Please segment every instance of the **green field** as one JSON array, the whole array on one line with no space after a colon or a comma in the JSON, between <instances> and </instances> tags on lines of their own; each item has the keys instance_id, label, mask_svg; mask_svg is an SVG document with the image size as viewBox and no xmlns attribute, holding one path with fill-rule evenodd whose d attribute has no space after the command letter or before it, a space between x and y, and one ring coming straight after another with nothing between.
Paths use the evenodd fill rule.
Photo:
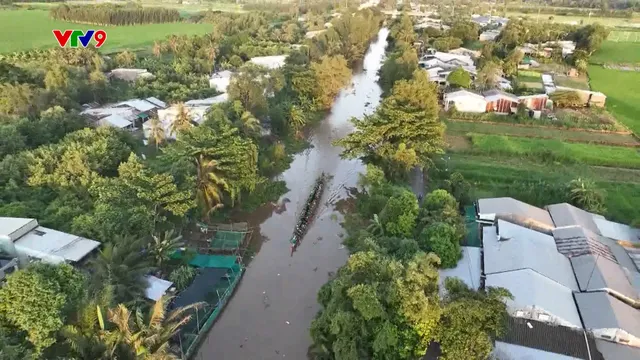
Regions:
<instances>
[{"instance_id":1,"label":"green field","mask_svg":"<svg viewBox=\"0 0 640 360\"><path fill-rule=\"evenodd\" d=\"M613 114L619 122L621 122L631 129L636 135L640 135L640 72L611 70L595 65L590 65L588 71L592 88L607 95L606 106L609 112Z\"/></svg>"},{"instance_id":2,"label":"green field","mask_svg":"<svg viewBox=\"0 0 640 360\"><path fill-rule=\"evenodd\" d=\"M520 137L553 139L572 142L594 143L627 146L636 145L640 145L640 143L631 135L608 133L579 131L565 130L555 128L512 126L505 124L494 124L467 122L447 121L447 134L456 135L465 135L469 133L496 134Z\"/></svg>"},{"instance_id":3,"label":"green field","mask_svg":"<svg viewBox=\"0 0 640 360\"><path fill-rule=\"evenodd\" d=\"M531 160L549 163L578 163L589 165L640 169L640 154L637 149L633 148L575 143L568 143L557 140L538 139L482 134L470 134L472 146L469 153L504 156L514 156L525 157Z\"/></svg>"},{"instance_id":4,"label":"green field","mask_svg":"<svg viewBox=\"0 0 640 360\"><path fill-rule=\"evenodd\" d=\"M45 48L58 46L52 33L52 29L95 29L97 27L54 20L48 17L48 12L44 10L30 10L0 10L0 53L29 50L36 48ZM165 24L152 24L129 26L113 26L99 27L107 32L107 39L105 45L101 48L103 52L111 52L121 50L125 48L132 50L139 50L151 46L155 40L160 40L171 34L182 35L205 34L211 30L212 25L208 24L178 23L167 23Z\"/></svg>"},{"instance_id":5,"label":"green field","mask_svg":"<svg viewBox=\"0 0 640 360\"><path fill-rule=\"evenodd\" d=\"M575 165L552 166L527 161L520 158L515 158L459 154L451 154L447 165L454 171L462 173L466 179L474 185L475 197L513 196L518 197L519 193L513 189L513 184L525 181L537 181L541 180L556 184L566 183L578 177L592 179L606 192L606 196L607 218L624 223L628 223L640 217L640 209L637 205L640 201L640 171L628 169L610 168L605 169L594 167ZM549 204L536 204L542 206Z\"/></svg>"},{"instance_id":6,"label":"green field","mask_svg":"<svg viewBox=\"0 0 640 360\"><path fill-rule=\"evenodd\" d=\"M591 57L590 62L597 64L603 64L607 63L612 64L620 63L633 64L640 64L640 42L636 43L626 42L617 42L606 40L602 45L600 49Z\"/></svg>"},{"instance_id":7,"label":"green field","mask_svg":"<svg viewBox=\"0 0 640 360\"><path fill-rule=\"evenodd\" d=\"M607 39L607 40L615 42L640 42L640 31L612 31Z\"/></svg>"},{"instance_id":8,"label":"green field","mask_svg":"<svg viewBox=\"0 0 640 360\"><path fill-rule=\"evenodd\" d=\"M538 19L541 21L549 21L550 16L553 16L553 22L578 25L582 22L584 24L600 23L606 26L617 27L625 27L633 26L640 23L640 18L636 17L630 18L606 18L600 17L578 16L569 16L557 15L541 14L539 15L535 13L527 14L519 12L507 12L507 17L517 16L518 17L527 17L531 19Z\"/></svg>"}]
</instances>

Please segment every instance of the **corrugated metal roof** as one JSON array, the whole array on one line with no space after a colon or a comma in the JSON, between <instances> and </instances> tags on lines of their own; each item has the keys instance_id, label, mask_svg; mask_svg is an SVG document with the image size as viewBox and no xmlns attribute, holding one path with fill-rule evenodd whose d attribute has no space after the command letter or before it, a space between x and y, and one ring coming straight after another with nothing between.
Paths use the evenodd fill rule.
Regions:
<instances>
[{"instance_id":1,"label":"corrugated metal roof","mask_svg":"<svg viewBox=\"0 0 640 360\"><path fill-rule=\"evenodd\" d=\"M271 56L255 57L250 59L250 63L251 62L257 65L263 66L269 69L275 69L279 68L283 66L288 55L277 55L275 56Z\"/></svg>"},{"instance_id":2,"label":"corrugated metal roof","mask_svg":"<svg viewBox=\"0 0 640 360\"><path fill-rule=\"evenodd\" d=\"M600 232L594 221L593 214L566 203L550 205L546 207L556 227L561 227L574 225L578 225L596 234L600 235Z\"/></svg>"},{"instance_id":3,"label":"corrugated metal roof","mask_svg":"<svg viewBox=\"0 0 640 360\"><path fill-rule=\"evenodd\" d=\"M113 114L99 120L100 124L106 126L111 126L122 129L122 128L126 128L132 125L132 122L128 120L124 117L120 115L116 114Z\"/></svg>"},{"instance_id":4,"label":"corrugated metal roof","mask_svg":"<svg viewBox=\"0 0 640 360\"><path fill-rule=\"evenodd\" d=\"M561 354L579 359L592 360L604 360L601 355L597 350L593 336L578 329L571 328L549 324L532 320L510 317L507 321L507 327L505 333L497 339L502 342L545 351L550 353ZM543 357L521 358L497 358L500 360L506 359L529 360L547 360Z\"/></svg>"},{"instance_id":5,"label":"corrugated metal roof","mask_svg":"<svg viewBox=\"0 0 640 360\"><path fill-rule=\"evenodd\" d=\"M51 263L57 263L65 261L78 262L101 244L97 241L86 239L78 236L39 226L16 241L15 246L17 251L32 257L38 258Z\"/></svg>"},{"instance_id":6,"label":"corrugated metal roof","mask_svg":"<svg viewBox=\"0 0 640 360\"><path fill-rule=\"evenodd\" d=\"M149 97L145 99L145 100L161 108L166 108L166 103L162 101L157 98L153 97Z\"/></svg>"},{"instance_id":7,"label":"corrugated metal roof","mask_svg":"<svg viewBox=\"0 0 640 360\"><path fill-rule=\"evenodd\" d=\"M589 293L575 293L574 296L582 317L584 324L587 329L621 329L636 337L640 337L640 312L605 292L591 292Z\"/></svg>"},{"instance_id":8,"label":"corrugated metal roof","mask_svg":"<svg viewBox=\"0 0 640 360\"><path fill-rule=\"evenodd\" d=\"M4 236L11 241L15 241L22 236L33 229L38 226L37 220L28 218L2 217L0 217L0 237Z\"/></svg>"},{"instance_id":9,"label":"corrugated metal roof","mask_svg":"<svg viewBox=\"0 0 640 360\"><path fill-rule=\"evenodd\" d=\"M456 277L460 279L472 289L478 289L480 285L481 267L481 249L477 247L462 247L462 257L455 268L447 269L439 269L440 277L440 290L444 292L444 282L447 277Z\"/></svg>"},{"instance_id":10,"label":"corrugated metal roof","mask_svg":"<svg viewBox=\"0 0 640 360\"><path fill-rule=\"evenodd\" d=\"M594 216L593 220L602 235L612 239L624 241L628 241L633 243L640 244L640 229L633 228L627 225L614 222L607 220L603 218Z\"/></svg>"},{"instance_id":11,"label":"corrugated metal roof","mask_svg":"<svg viewBox=\"0 0 640 360\"><path fill-rule=\"evenodd\" d=\"M638 298L638 293L629 281L624 271L618 264L600 256L586 255L571 257L571 263L581 291L590 291L606 289L612 290L634 300Z\"/></svg>"},{"instance_id":12,"label":"corrugated metal roof","mask_svg":"<svg viewBox=\"0 0 640 360\"><path fill-rule=\"evenodd\" d=\"M120 107L124 105L135 109L141 112L146 112L154 109L158 107L157 105L148 101L139 99L133 99L125 101L115 104L117 105L115 106Z\"/></svg>"},{"instance_id":13,"label":"corrugated metal roof","mask_svg":"<svg viewBox=\"0 0 640 360\"><path fill-rule=\"evenodd\" d=\"M547 360L581 360L586 358L581 358L568 356L528 347L496 341L492 353L495 359L526 360L542 359Z\"/></svg>"},{"instance_id":14,"label":"corrugated metal roof","mask_svg":"<svg viewBox=\"0 0 640 360\"><path fill-rule=\"evenodd\" d=\"M640 348L636 347L629 346L608 341L600 339L596 339L595 342L596 346L599 351L607 360L611 359L616 360L636 360L640 359Z\"/></svg>"},{"instance_id":15,"label":"corrugated metal roof","mask_svg":"<svg viewBox=\"0 0 640 360\"><path fill-rule=\"evenodd\" d=\"M156 277L152 275L148 275L144 277L148 284L148 286L145 290L145 297L150 300L157 301L162 297L173 284L172 282Z\"/></svg>"},{"instance_id":16,"label":"corrugated metal roof","mask_svg":"<svg viewBox=\"0 0 640 360\"><path fill-rule=\"evenodd\" d=\"M510 271L487 275L484 286L503 287L510 291L514 299L506 301L512 315L518 310L523 311L522 317L538 319L538 314L549 317L545 322L566 326L581 328L582 324L572 294L572 290L530 269Z\"/></svg>"},{"instance_id":17,"label":"corrugated metal roof","mask_svg":"<svg viewBox=\"0 0 640 360\"><path fill-rule=\"evenodd\" d=\"M549 213L545 210L509 197L503 197L499 198L487 198L478 200L478 213L481 214L493 215L498 214L513 214L518 216L535 220L549 226L554 226L554 224Z\"/></svg>"},{"instance_id":18,"label":"corrugated metal roof","mask_svg":"<svg viewBox=\"0 0 640 360\"><path fill-rule=\"evenodd\" d=\"M598 235L592 233L580 226L575 225L571 226L560 227L553 230L553 235L559 252L568 257L578 256L590 254L592 255L601 256L617 263L618 262L608 246L597 240Z\"/></svg>"},{"instance_id":19,"label":"corrugated metal roof","mask_svg":"<svg viewBox=\"0 0 640 360\"><path fill-rule=\"evenodd\" d=\"M515 95L502 91L495 89L491 90L490 90L483 92L483 94L488 101L496 101L500 99L505 98L510 100L514 102L518 102L519 98Z\"/></svg>"},{"instance_id":20,"label":"corrugated metal roof","mask_svg":"<svg viewBox=\"0 0 640 360\"><path fill-rule=\"evenodd\" d=\"M577 290L578 288L569 260L557 251L553 237L505 221L499 220L498 225L500 236L503 240L499 240L496 231L496 227L484 226L483 231L484 261L484 273L489 274L524 269L531 269L572 290Z\"/></svg>"}]
</instances>

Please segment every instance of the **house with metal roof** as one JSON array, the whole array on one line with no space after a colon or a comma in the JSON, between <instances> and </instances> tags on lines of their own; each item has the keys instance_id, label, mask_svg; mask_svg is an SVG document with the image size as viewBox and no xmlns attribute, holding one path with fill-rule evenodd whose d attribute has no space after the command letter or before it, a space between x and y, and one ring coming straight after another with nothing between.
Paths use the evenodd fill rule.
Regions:
<instances>
[{"instance_id":1,"label":"house with metal roof","mask_svg":"<svg viewBox=\"0 0 640 360\"><path fill-rule=\"evenodd\" d=\"M515 297L507 302L510 316L557 325L553 329L583 328L587 331L584 336L594 338L587 357L575 357L587 359L625 360L640 359L640 272L638 267L640 239L636 238L640 230L606 220L603 216L588 212L569 204L554 204L542 209L508 198L479 199L476 208L478 222L482 223L485 286L500 286L508 289ZM567 286L569 275L575 285ZM507 346L511 351L518 348ZM530 345L514 344L527 347Z\"/></svg>"},{"instance_id":2,"label":"house with metal roof","mask_svg":"<svg viewBox=\"0 0 640 360\"><path fill-rule=\"evenodd\" d=\"M215 89L220 92L226 93L232 76L234 73L228 70L223 70L225 71L220 71L215 73L210 77L209 81L210 87Z\"/></svg>"},{"instance_id":3,"label":"house with metal roof","mask_svg":"<svg viewBox=\"0 0 640 360\"><path fill-rule=\"evenodd\" d=\"M74 235L43 227L39 225L36 219L22 218L0 217L0 241L6 251L10 252L10 256L27 257L55 264L64 262L73 263L80 262L99 246L99 242Z\"/></svg>"},{"instance_id":4,"label":"house with metal roof","mask_svg":"<svg viewBox=\"0 0 640 360\"><path fill-rule=\"evenodd\" d=\"M262 66L272 70L277 69L285 65L285 62L288 55L277 55L273 56L254 57L249 60L250 62L260 66Z\"/></svg>"},{"instance_id":5,"label":"house with metal roof","mask_svg":"<svg viewBox=\"0 0 640 360\"><path fill-rule=\"evenodd\" d=\"M554 224L548 211L509 197L501 197L499 198L486 198L478 200L478 213L479 219L491 222L493 222L497 214L514 215L520 218L527 219L541 224L548 227L553 227Z\"/></svg>"},{"instance_id":6,"label":"house with metal roof","mask_svg":"<svg viewBox=\"0 0 640 360\"><path fill-rule=\"evenodd\" d=\"M165 109L166 103L154 97L150 97L145 99L133 99L116 103L99 106L92 106L86 105L84 110L80 114L85 116L92 120L95 124L103 126L110 126L122 129L132 129L144 122L150 117L155 115L159 109Z\"/></svg>"},{"instance_id":7,"label":"house with metal roof","mask_svg":"<svg viewBox=\"0 0 640 360\"><path fill-rule=\"evenodd\" d=\"M107 78L114 78L130 82L133 82L139 79L151 79L155 76L146 69L124 68L118 68L111 71L107 74Z\"/></svg>"},{"instance_id":8,"label":"house with metal roof","mask_svg":"<svg viewBox=\"0 0 640 360\"><path fill-rule=\"evenodd\" d=\"M444 283L447 278L454 277L458 278L461 280L471 289L477 290L480 286L481 276L481 249L478 247L461 247L462 257L458 262L455 268L443 269L439 269L440 291L443 296L445 291L444 287Z\"/></svg>"},{"instance_id":9,"label":"house with metal roof","mask_svg":"<svg viewBox=\"0 0 640 360\"><path fill-rule=\"evenodd\" d=\"M520 99L515 95L496 89L491 89L482 93L487 101L487 112L494 112L500 114L508 114L515 113L517 109Z\"/></svg>"},{"instance_id":10,"label":"house with metal roof","mask_svg":"<svg viewBox=\"0 0 640 360\"><path fill-rule=\"evenodd\" d=\"M481 95L468 90L460 90L444 94L444 110L447 111L455 107L456 111L465 112L482 113L486 111L487 103L486 99Z\"/></svg>"}]
</instances>

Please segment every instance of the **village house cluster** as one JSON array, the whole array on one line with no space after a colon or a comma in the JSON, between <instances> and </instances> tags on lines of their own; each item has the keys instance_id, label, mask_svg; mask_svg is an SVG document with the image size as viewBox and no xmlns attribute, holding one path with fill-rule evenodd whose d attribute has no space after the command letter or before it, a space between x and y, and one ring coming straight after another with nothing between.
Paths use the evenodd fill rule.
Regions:
<instances>
[{"instance_id":1,"label":"village house cluster","mask_svg":"<svg viewBox=\"0 0 640 360\"><path fill-rule=\"evenodd\" d=\"M604 359L627 360L640 359L640 230L615 222L565 203L550 205L542 209L511 198L486 198L477 200L475 207L479 247L463 247L463 256L456 268L440 270L442 283L448 277L458 277L475 290L482 286L507 288L514 297L506 302L510 317L506 334L496 342L494 353L498 356L518 354L527 358L563 360L576 359Z\"/></svg>"}]
</instances>

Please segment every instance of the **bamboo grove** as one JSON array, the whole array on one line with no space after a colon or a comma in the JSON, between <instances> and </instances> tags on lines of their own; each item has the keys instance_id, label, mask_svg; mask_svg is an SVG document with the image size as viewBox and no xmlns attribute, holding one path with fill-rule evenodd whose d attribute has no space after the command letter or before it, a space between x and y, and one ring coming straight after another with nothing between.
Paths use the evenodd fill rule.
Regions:
<instances>
[{"instance_id":1,"label":"bamboo grove","mask_svg":"<svg viewBox=\"0 0 640 360\"><path fill-rule=\"evenodd\" d=\"M138 7L106 5L86 5L70 6L63 4L50 10L50 15L53 19L74 22L101 25L131 25L155 23L177 22L180 21L180 15L178 11L173 9L150 7Z\"/></svg>"}]
</instances>

